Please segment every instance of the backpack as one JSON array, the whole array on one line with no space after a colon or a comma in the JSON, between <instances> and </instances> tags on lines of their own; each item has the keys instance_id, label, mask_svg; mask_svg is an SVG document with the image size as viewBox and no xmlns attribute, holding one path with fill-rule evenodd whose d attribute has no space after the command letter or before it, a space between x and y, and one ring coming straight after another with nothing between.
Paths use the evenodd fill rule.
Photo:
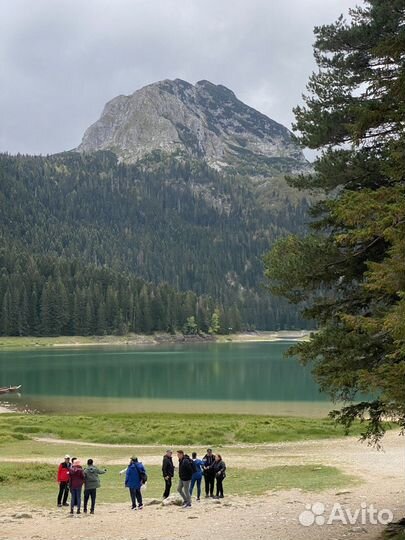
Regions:
<instances>
[{"instance_id":1,"label":"backpack","mask_svg":"<svg viewBox=\"0 0 405 540\"><path fill-rule=\"evenodd\" d=\"M147 482L148 478L147 473L143 470L141 470L137 465L137 468L140 478L142 484L145 484Z\"/></svg>"}]
</instances>

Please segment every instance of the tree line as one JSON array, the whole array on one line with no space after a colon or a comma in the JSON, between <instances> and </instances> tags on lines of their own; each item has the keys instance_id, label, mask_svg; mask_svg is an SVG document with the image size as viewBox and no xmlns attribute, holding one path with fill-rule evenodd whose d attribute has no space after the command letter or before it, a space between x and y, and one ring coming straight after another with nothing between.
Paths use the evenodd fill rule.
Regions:
<instances>
[{"instance_id":1,"label":"tree line","mask_svg":"<svg viewBox=\"0 0 405 540\"><path fill-rule=\"evenodd\" d=\"M111 334L125 335L130 332L141 333L182 331L186 334L207 333L228 333L232 324L235 331L241 330L241 317L236 308L225 309L218 305L208 296L199 296L192 292L179 292L166 284L154 285L132 275L94 266L85 266L79 261L70 261L48 257L38 257L11 250L1 249L0 254L0 334L14 336L102 335Z\"/></svg>"}]
</instances>

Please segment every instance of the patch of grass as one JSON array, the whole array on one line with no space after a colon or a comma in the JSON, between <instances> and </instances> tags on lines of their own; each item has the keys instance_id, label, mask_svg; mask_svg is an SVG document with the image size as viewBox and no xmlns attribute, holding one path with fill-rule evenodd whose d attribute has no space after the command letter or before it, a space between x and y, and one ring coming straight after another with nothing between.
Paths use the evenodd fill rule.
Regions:
<instances>
[{"instance_id":1,"label":"patch of grass","mask_svg":"<svg viewBox=\"0 0 405 540\"><path fill-rule=\"evenodd\" d=\"M285 465L253 470L243 469L231 470L228 487L230 493L239 495L244 494L259 495L269 491L276 491L294 489L301 489L305 491L312 491L317 492L332 488L341 488L349 485L357 481L352 477L348 476L335 467L315 465Z\"/></svg>"},{"instance_id":2,"label":"patch of grass","mask_svg":"<svg viewBox=\"0 0 405 540\"><path fill-rule=\"evenodd\" d=\"M327 419L321 419L243 415L171 414L145 413L144 414L72 415L30 415L6 414L0 416L0 444L28 438L43 436L100 443L142 445L154 444L167 445L211 445L215 446L231 444L248 443L258 444L285 441L296 441L333 438L344 436L344 430ZM358 436L362 430L361 424L355 424L349 434Z\"/></svg>"},{"instance_id":3,"label":"patch of grass","mask_svg":"<svg viewBox=\"0 0 405 540\"><path fill-rule=\"evenodd\" d=\"M29 482L37 483L50 482L55 479L55 468L49 465L41 464L26 464L4 463L0 465L0 485L5 487L14 485L20 482L25 483L31 483Z\"/></svg>"},{"instance_id":4,"label":"patch of grass","mask_svg":"<svg viewBox=\"0 0 405 540\"><path fill-rule=\"evenodd\" d=\"M405 519L401 519L400 521L393 522L386 526L385 530L381 536L381 540L405 540Z\"/></svg>"},{"instance_id":5,"label":"patch of grass","mask_svg":"<svg viewBox=\"0 0 405 540\"><path fill-rule=\"evenodd\" d=\"M307 465L305 466L279 466L260 469L229 469L224 484L225 493L231 495L260 495L270 491L275 491L299 488L308 491L321 491L325 489L346 487L356 480L344 474L334 467ZM33 463L15 464L17 463L0 463L0 503L19 502L25 502L33 505L48 506L55 505L58 487L56 481L56 467L49 465L40 465ZM124 487L124 477L118 474L122 466L111 466L105 475L101 476L101 486L98 498L99 502L111 503L126 502L129 497L127 491ZM160 466L147 466L148 478L148 484L143 496L149 498L160 498L164 489ZM175 478L174 485L174 491L177 483Z\"/></svg>"},{"instance_id":6,"label":"patch of grass","mask_svg":"<svg viewBox=\"0 0 405 540\"><path fill-rule=\"evenodd\" d=\"M405 530L394 534L389 533L385 533L381 536L381 540L405 540Z\"/></svg>"}]
</instances>

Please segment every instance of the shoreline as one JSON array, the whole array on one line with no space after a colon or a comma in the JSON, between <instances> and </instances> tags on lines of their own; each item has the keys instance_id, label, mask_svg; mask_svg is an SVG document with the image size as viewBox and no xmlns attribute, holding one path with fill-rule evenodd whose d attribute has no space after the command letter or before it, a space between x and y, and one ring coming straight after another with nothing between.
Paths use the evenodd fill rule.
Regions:
<instances>
[{"instance_id":1,"label":"shoreline","mask_svg":"<svg viewBox=\"0 0 405 540\"><path fill-rule=\"evenodd\" d=\"M104 336L69 336L47 337L0 337L0 350L47 348L52 347L80 347L103 346L138 346L170 344L217 343L246 343L288 341L301 341L309 339L311 331L303 330L282 331L262 331L213 336L209 335L186 336L180 333L177 333L173 335L165 333L155 333L150 335L140 334L132 334L124 336L116 336L112 335Z\"/></svg>"}]
</instances>

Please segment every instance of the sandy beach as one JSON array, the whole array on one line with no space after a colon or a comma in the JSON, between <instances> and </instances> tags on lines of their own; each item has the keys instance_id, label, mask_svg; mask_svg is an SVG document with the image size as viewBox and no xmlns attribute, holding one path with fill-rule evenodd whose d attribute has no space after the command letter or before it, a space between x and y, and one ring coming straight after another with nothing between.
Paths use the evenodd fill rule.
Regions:
<instances>
[{"instance_id":1,"label":"sandy beach","mask_svg":"<svg viewBox=\"0 0 405 540\"><path fill-rule=\"evenodd\" d=\"M354 523L343 523L338 520L330 524L305 526L300 521L300 514L315 503L323 503L325 510L324 514L327 518L334 505L338 503L345 513L371 505L380 510L388 509L396 520L404 515L404 492L403 473L404 469L403 438L393 431L386 434L383 451L378 451L353 438L336 440L261 445L252 447L252 456L255 466L267 467L271 465L320 463L335 466L358 478L358 482L344 490L330 490L319 493L304 492L300 490L276 492L271 490L264 496L230 496L220 501L202 499L200 503L194 503L191 509L183 510L176 506L163 506L160 501L147 499L144 510L132 513L127 502L105 505L101 488L95 517L83 514L71 517L66 509L27 507L21 504L1 504L0 535L1 540L63 540L67 537L77 540L210 540L220 534L221 540L338 540L348 539L376 540L385 526L379 524L363 523L358 520ZM227 459L229 471L243 464L243 457L233 453ZM161 454L150 454L145 461L146 465L160 463ZM60 441L55 448L56 456L60 451ZM46 443L52 445L52 439Z\"/></svg>"}]
</instances>

